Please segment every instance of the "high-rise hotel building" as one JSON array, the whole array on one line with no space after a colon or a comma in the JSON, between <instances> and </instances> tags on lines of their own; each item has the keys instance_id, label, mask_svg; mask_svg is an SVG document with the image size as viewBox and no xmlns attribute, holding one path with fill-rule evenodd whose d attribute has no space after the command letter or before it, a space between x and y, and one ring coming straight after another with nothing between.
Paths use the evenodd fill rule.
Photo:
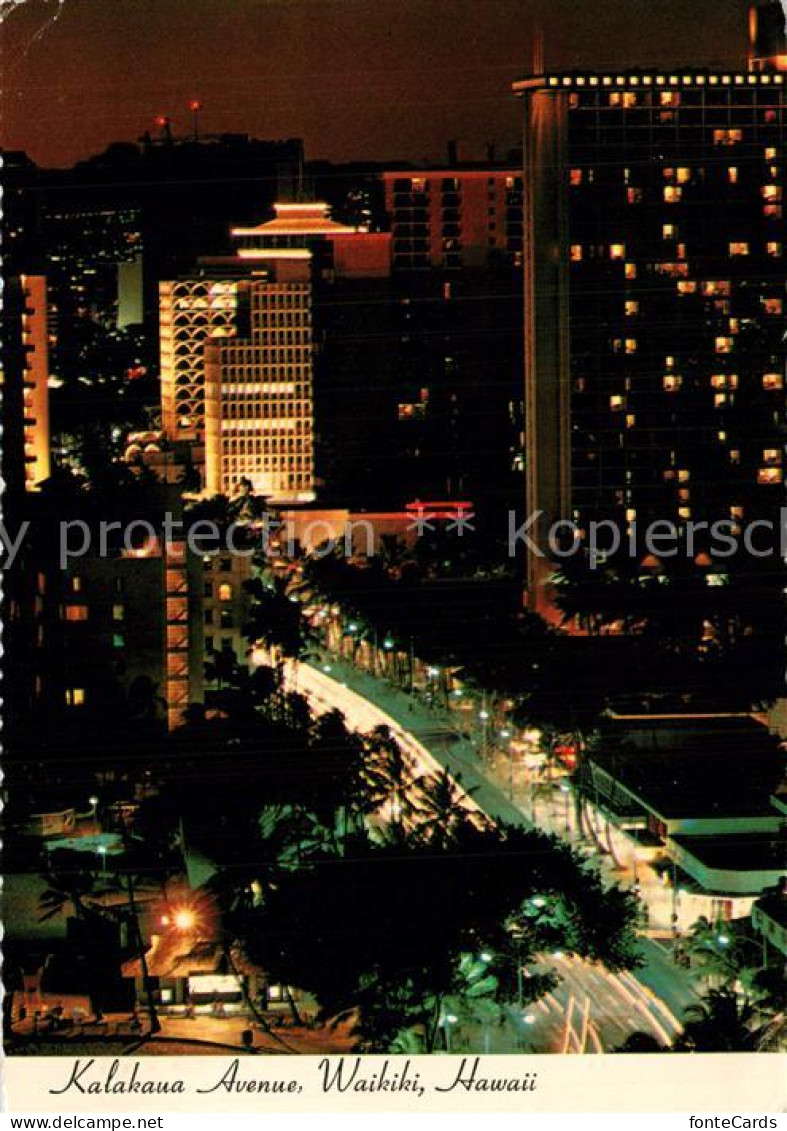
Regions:
<instances>
[{"instance_id":1,"label":"high-rise hotel building","mask_svg":"<svg viewBox=\"0 0 787 1131\"><path fill-rule=\"evenodd\" d=\"M7 454L4 458L6 481L11 484L15 481L27 491L35 491L42 482L49 478L51 467L49 417L49 344L47 284L44 275L26 274L10 277L6 285L4 312L5 328L1 377Z\"/></svg>"},{"instance_id":2,"label":"high-rise hotel building","mask_svg":"<svg viewBox=\"0 0 787 1131\"><path fill-rule=\"evenodd\" d=\"M787 54L775 35L774 5L755 10L749 69L554 73L528 78L515 84L524 114L525 231L526 469L528 513L542 511L538 534L546 549L546 531L555 520L613 520L624 529L665 518L684 530L688 522L775 518L784 498L785 270L784 180L787 133ZM545 608L551 563L532 554L527 572L530 603Z\"/></svg>"},{"instance_id":3,"label":"high-rise hotel building","mask_svg":"<svg viewBox=\"0 0 787 1131\"><path fill-rule=\"evenodd\" d=\"M238 245L237 256L202 260L193 277L160 284L160 324L163 427L171 439L187 438L204 450L204 487L209 494L233 494L246 481L275 505L311 502L315 494L314 377L318 357L312 318L322 287L337 277L382 276L389 274L390 235L356 229L331 220L328 206L321 203L278 203L272 221L231 231Z\"/></svg>"}]
</instances>

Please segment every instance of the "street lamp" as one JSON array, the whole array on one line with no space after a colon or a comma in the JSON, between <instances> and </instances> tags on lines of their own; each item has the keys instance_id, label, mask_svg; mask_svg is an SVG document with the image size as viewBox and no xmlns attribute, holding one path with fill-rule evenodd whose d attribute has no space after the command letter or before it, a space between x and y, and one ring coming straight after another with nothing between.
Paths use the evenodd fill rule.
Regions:
<instances>
[{"instance_id":1,"label":"street lamp","mask_svg":"<svg viewBox=\"0 0 787 1131\"><path fill-rule=\"evenodd\" d=\"M505 728L500 731L500 738L507 744L509 779L509 798L513 803L514 797L514 773L513 754L509 740L511 737L511 732Z\"/></svg>"},{"instance_id":2,"label":"street lamp","mask_svg":"<svg viewBox=\"0 0 787 1131\"><path fill-rule=\"evenodd\" d=\"M508 963L513 966L516 971L517 979L517 1003L520 1010L523 1006L524 998L524 974L521 955L521 943L517 942L517 957L504 954L493 954L487 951L482 951L479 957L481 961L488 965L494 963Z\"/></svg>"},{"instance_id":3,"label":"street lamp","mask_svg":"<svg viewBox=\"0 0 787 1131\"><path fill-rule=\"evenodd\" d=\"M450 1013L444 1016L444 1022L443 1026L446 1042L446 1051L450 1054L452 1051L452 1043L451 1034L452 1026L456 1025L458 1021L458 1017L455 1015Z\"/></svg>"},{"instance_id":4,"label":"street lamp","mask_svg":"<svg viewBox=\"0 0 787 1131\"><path fill-rule=\"evenodd\" d=\"M567 783L561 782L559 787L564 796L565 810L564 808L565 826L565 832L570 834L569 803L570 787Z\"/></svg>"},{"instance_id":5,"label":"street lamp","mask_svg":"<svg viewBox=\"0 0 787 1131\"><path fill-rule=\"evenodd\" d=\"M106 871L106 863L107 847L101 843L97 848L97 853L101 862L101 869L103 875Z\"/></svg>"},{"instance_id":6,"label":"street lamp","mask_svg":"<svg viewBox=\"0 0 787 1131\"><path fill-rule=\"evenodd\" d=\"M181 908L174 914L174 925L179 931L186 932L190 930L194 927L196 921L196 917L193 911L188 908Z\"/></svg>"}]
</instances>

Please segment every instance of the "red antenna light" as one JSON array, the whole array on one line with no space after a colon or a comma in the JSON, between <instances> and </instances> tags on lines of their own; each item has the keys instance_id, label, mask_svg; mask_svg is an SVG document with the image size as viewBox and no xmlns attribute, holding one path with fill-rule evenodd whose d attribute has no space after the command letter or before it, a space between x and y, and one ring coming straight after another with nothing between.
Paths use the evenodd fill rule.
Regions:
<instances>
[{"instance_id":1,"label":"red antenna light","mask_svg":"<svg viewBox=\"0 0 787 1131\"><path fill-rule=\"evenodd\" d=\"M159 127L163 128L167 126L169 122L169 120L166 116L162 115L157 115L154 119L154 123Z\"/></svg>"},{"instance_id":2,"label":"red antenna light","mask_svg":"<svg viewBox=\"0 0 787 1131\"><path fill-rule=\"evenodd\" d=\"M189 102L189 108L192 113L193 121L193 138L196 143L199 139L199 116L202 109L201 101L194 99Z\"/></svg>"}]
</instances>

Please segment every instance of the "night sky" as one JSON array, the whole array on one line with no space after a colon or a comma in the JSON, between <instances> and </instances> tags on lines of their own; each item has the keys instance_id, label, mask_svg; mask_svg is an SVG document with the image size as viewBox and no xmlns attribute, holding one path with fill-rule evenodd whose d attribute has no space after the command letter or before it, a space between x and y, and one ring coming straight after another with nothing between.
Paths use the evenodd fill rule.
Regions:
<instances>
[{"instance_id":1,"label":"night sky","mask_svg":"<svg viewBox=\"0 0 787 1131\"><path fill-rule=\"evenodd\" d=\"M485 142L494 140L501 151L517 142L517 112L508 83L530 68L534 26L543 27L547 66L622 66L640 64L740 65L745 53L747 0L59 0L28 0L9 15L2 28L3 145L25 150L40 164L65 164L98 151L113 140L136 140L158 113L170 115L176 133L190 130L189 99L203 102L202 130L246 132L265 138L303 137L308 158L425 159L443 156L447 138L463 139L479 156Z\"/></svg>"}]
</instances>

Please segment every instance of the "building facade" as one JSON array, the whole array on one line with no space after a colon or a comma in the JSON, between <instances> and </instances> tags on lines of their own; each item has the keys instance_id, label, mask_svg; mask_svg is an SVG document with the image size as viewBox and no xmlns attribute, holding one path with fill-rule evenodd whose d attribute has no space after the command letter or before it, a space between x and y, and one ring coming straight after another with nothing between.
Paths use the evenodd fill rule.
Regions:
<instances>
[{"instance_id":1,"label":"building facade","mask_svg":"<svg viewBox=\"0 0 787 1131\"><path fill-rule=\"evenodd\" d=\"M24 490L33 491L51 475L51 458L49 416L49 330L46 277L27 274L10 278L7 283L4 304L5 337L3 350L2 387L8 456L5 460L7 482L20 478L22 456Z\"/></svg>"},{"instance_id":2,"label":"building facade","mask_svg":"<svg viewBox=\"0 0 787 1131\"><path fill-rule=\"evenodd\" d=\"M680 531L692 522L728 521L734 534L746 520L776 516L783 492L785 282L783 192L787 115L784 73L764 67L760 70L550 74L515 83L524 113L526 226L525 231L526 468L528 513L541 512L539 539L545 549L547 529L557 520L572 520L583 530L591 520L612 520L624 531L666 518ZM527 571L532 605L541 606L552 564L532 554Z\"/></svg>"},{"instance_id":3,"label":"building facade","mask_svg":"<svg viewBox=\"0 0 787 1131\"><path fill-rule=\"evenodd\" d=\"M517 168L496 168L492 166L466 167L454 165L450 167L384 172L385 202L393 239L393 266L395 271L426 270L433 268L456 269L485 266L493 260L521 260L523 232L522 194L523 176Z\"/></svg>"},{"instance_id":4,"label":"building facade","mask_svg":"<svg viewBox=\"0 0 787 1131\"><path fill-rule=\"evenodd\" d=\"M203 447L204 487L209 494L232 494L247 486L279 506L312 502L316 490L314 403L319 354L314 331L315 312L337 280L383 279L390 274L390 237L384 233L372 233L333 221L325 203L277 203L273 219L253 227L232 229L237 255L202 261L195 277L161 284L161 364L163 425L168 436L188 439Z\"/></svg>"}]
</instances>

